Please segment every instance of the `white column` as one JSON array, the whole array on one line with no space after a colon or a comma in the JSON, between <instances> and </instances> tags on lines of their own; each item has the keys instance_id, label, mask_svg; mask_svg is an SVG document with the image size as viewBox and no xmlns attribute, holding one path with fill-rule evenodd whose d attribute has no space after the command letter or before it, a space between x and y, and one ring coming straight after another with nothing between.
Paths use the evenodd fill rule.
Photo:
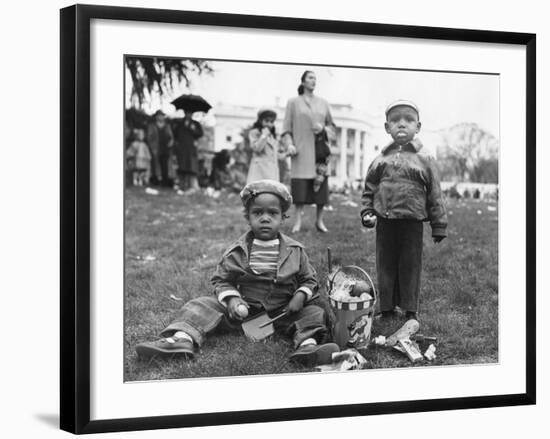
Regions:
<instances>
[{"instance_id":1,"label":"white column","mask_svg":"<svg viewBox=\"0 0 550 439\"><path fill-rule=\"evenodd\" d=\"M217 151L221 150L225 144L226 128L225 126L220 124L216 124L214 127L214 150Z\"/></svg>"},{"instance_id":2,"label":"white column","mask_svg":"<svg viewBox=\"0 0 550 439\"><path fill-rule=\"evenodd\" d=\"M353 178L355 179L360 178L361 175L360 170L361 136L360 137L361 132L357 129L355 129L354 138L354 163L353 161L354 167L354 173Z\"/></svg>"},{"instance_id":3,"label":"white column","mask_svg":"<svg viewBox=\"0 0 550 439\"><path fill-rule=\"evenodd\" d=\"M363 173L362 177L365 178L368 170L368 166L370 165L370 155L368 151L367 137L366 132L362 132L363 142Z\"/></svg>"},{"instance_id":4,"label":"white column","mask_svg":"<svg viewBox=\"0 0 550 439\"><path fill-rule=\"evenodd\" d=\"M342 182L345 182L347 179L347 128L342 127L340 137L340 165L339 176Z\"/></svg>"}]
</instances>

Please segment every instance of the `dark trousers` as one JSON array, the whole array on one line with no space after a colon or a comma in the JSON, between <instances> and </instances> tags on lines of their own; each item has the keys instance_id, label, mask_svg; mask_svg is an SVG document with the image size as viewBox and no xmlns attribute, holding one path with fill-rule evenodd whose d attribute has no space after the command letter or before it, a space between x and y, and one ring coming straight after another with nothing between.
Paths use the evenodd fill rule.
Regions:
<instances>
[{"instance_id":1,"label":"dark trousers","mask_svg":"<svg viewBox=\"0 0 550 439\"><path fill-rule=\"evenodd\" d=\"M161 332L161 336L166 337L173 335L176 331L183 331L190 335L197 345L201 346L207 334L217 329L228 330L239 330L241 322L229 319L228 309L213 296L202 296L187 302L181 309L179 314L173 322ZM324 342L327 334L327 329L325 323L325 313L323 309L315 305L306 305L301 311L289 315L276 321L274 325L276 331L293 339L295 349L307 338L314 338L320 344Z\"/></svg>"},{"instance_id":2,"label":"dark trousers","mask_svg":"<svg viewBox=\"0 0 550 439\"><path fill-rule=\"evenodd\" d=\"M396 305L404 310L418 312L422 262L423 230L423 222L414 220L386 219L378 218L376 228L376 256L377 276L380 299L380 311L391 311Z\"/></svg>"},{"instance_id":3,"label":"dark trousers","mask_svg":"<svg viewBox=\"0 0 550 439\"><path fill-rule=\"evenodd\" d=\"M163 186L168 187L172 186L172 182L170 178L169 170L170 162L170 152L164 152L156 154L152 154L151 163L151 180L157 184L161 183Z\"/></svg>"},{"instance_id":4,"label":"dark trousers","mask_svg":"<svg viewBox=\"0 0 550 439\"><path fill-rule=\"evenodd\" d=\"M158 157L160 168L162 182L163 186L171 186L170 181L169 172L169 168L170 154L168 153L161 153Z\"/></svg>"}]
</instances>

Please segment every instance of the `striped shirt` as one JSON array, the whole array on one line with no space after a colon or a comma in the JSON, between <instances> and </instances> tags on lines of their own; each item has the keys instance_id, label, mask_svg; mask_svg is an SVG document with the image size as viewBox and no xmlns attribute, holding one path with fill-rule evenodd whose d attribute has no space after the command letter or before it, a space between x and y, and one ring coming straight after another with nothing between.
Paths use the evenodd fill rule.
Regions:
<instances>
[{"instance_id":1,"label":"striped shirt","mask_svg":"<svg viewBox=\"0 0 550 439\"><path fill-rule=\"evenodd\" d=\"M250 254L249 265L253 273L265 275L275 278L277 273L277 267L279 255L279 239L276 239L265 241L254 239L251 247Z\"/></svg>"}]
</instances>

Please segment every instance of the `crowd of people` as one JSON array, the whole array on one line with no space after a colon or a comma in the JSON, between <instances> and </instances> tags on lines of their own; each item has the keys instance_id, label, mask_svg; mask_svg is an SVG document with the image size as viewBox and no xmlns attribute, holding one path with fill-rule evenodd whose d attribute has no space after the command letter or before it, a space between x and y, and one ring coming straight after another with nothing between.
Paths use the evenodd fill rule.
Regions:
<instances>
[{"instance_id":1,"label":"crowd of people","mask_svg":"<svg viewBox=\"0 0 550 439\"><path fill-rule=\"evenodd\" d=\"M154 114L152 123L148 123L146 128L134 128L126 149L128 181L131 185L143 186L149 184L175 188L183 192L196 190L202 186L211 186L215 189L230 188L239 191L249 182L266 179L284 182L290 187L297 213L293 231L298 232L301 227L303 205L308 204L317 204L316 228L321 232L328 232L323 220L324 206L329 202L328 163L330 152L329 142L335 135L334 124L328 102L314 94L316 83L315 72L307 70L301 76L297 96L288 101L284 116L282 133L278 134L275 128L277 113L268 107L258 110L256 122L247 130L245 142L233 150L223 150L216 153L202 152L203 158L199 159L198 141L204 134L201 124L194 120L190 112L182 119L170 124L165 114L159 110Z\"/></svg>"},{"instance_id":2,"label":"crowd of people","mask_svg":"<svg viewBox=\"0 0 550 439\"><path fill-rule=\"evenodd\" d=\"M132 185L142 186L150 184L173 187L176 180L183 190L194 189L198 188L199 163L198 158L197 140L203 136L203 131L200 123L192 119L192 113L186 113L184 118L176 122L174 130L168 121L166 114L159 110L153 115L153 121L144 127L134 127L130 134L130 138L126 150L126 161L129 178L128 183ZM173 166L174 158L177 164Z\"/></svg>"}]
</instances>

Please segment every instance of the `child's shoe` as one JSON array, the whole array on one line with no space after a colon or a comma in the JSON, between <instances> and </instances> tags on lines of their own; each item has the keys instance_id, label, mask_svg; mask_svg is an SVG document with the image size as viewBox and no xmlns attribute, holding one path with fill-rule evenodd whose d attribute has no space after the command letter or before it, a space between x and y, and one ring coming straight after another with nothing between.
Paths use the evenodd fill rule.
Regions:
<instances>
[{"instance_id":1,"label":"child's shoe","mask_svg":"<svg viewBox=\"0 0 550 439\"><path fill-rule=\"evenodd\" d=\"M289 359L306 367L312 367L317 365L328 364L332 363L332 354L340 351L339 346L335 343L326 343L321 345L313 344L298 347L294 353L290 355Z\"/></svg>"},{"instance_id":2,"label":"child's shoe","mask_svg":"<svg viewBox=\"0 0 550 439\"><path fill-rule=\"evenodd\" d=\"M139 356L145 358L151 358L156 356L168 358L175 356L184 357L187 359L194 359L194 349L193 342L187 339L181 339L170 337L168 338L163 338L153 342L149 342L141 343L136 346L136 351Z\"/></svg>"},{"instance_id":3,"label":"child's shoe","mask_svg":"<svg viewBox=\"0 0 550 439\"><path fill-rule=\"evenodd\" d=\"M378 313L377 313L375 317L378 318L387 319L393 317L395 317L397 314L396 310L394 309L390 310L382 311Z\"/></svg>"}]
</instances>

